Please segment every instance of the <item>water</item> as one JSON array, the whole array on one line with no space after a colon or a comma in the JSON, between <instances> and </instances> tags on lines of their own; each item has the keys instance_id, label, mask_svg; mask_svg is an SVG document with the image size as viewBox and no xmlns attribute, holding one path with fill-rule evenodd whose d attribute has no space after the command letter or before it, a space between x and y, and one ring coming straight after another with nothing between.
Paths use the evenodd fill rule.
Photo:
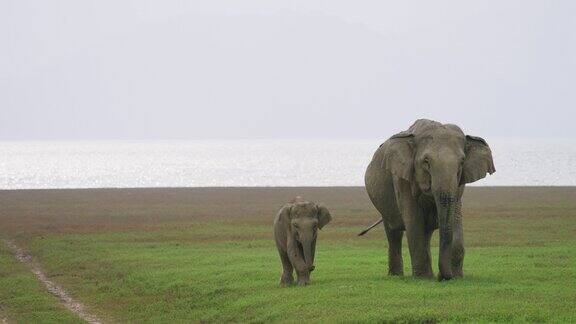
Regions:
<instances>
[{"instance_id":1,"label":"water","mask_svg":"<svg viewBox=\"0 0 576 324\"><path fill-rule=\"evenodd\" d=\"M156 141L134 142L121 141L101 142L0 142L0 189L62 188L143 187L249 186L362 186L364 171L374 152L383 140L253 140L249 141ZM512 139L489 139L498 172L479 181L475 185L553 186L576 186L576 140Z\"/></svg>"}]
</instances>

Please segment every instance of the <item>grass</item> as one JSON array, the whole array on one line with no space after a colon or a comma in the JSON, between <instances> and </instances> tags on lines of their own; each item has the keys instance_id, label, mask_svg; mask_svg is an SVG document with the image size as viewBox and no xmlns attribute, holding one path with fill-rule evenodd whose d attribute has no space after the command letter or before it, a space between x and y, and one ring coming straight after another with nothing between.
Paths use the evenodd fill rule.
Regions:
<instances>
[{"instance_id":1,"label":"grass","mask_svg":"<svg viewBox=\"0 0 576 324\"><path fill-rule=\"evenodd\" d=\"M0 226L3 236L14 238L41 262L49 276L101 317L123 322L414 322L576 322L576 200L576 188L469 188L465 199L464 222L466 246L465 279L442 282L387 276L386 244L382 229L375 229L367 237L357 238L356 233L377 218L361 188L275 188L271 189L209 189L29 191L0 193ZM279 288L280 264L271 235L271 224L276 208L296 194L323 202L331 209L334 219L319 235L316 263L311 286ZM10 311L10 318L26 323L26 316L39 316L44 310L31 307L25 313ZM0 285L0 296L21 289L22 281L9 280ZM2 311L20 307L15 298L2 303ZM405 273L410 274L409 255L404 248ZM437 257L437 233L435 233L433 257ZM33 299L33 292L25 291L22 296ZM41 297L50 301L50 296L34 290ZM13 262L2 253L2 262Z\"/></svg>"},{"instance_id":2,"label":"grass","mask_svg":"<svg viewBox=\"0 0 576 324\"><path fill-rule=\"evenodd\" d=\"M41 283L37 281L35 276L22 264L12 257L8 250L2 244L0 247L0 321L24 323L81 323L82 321L76 316L67 311L64 307L60 305L56 299L46 293Z\"/></svg>"}]
</instances>

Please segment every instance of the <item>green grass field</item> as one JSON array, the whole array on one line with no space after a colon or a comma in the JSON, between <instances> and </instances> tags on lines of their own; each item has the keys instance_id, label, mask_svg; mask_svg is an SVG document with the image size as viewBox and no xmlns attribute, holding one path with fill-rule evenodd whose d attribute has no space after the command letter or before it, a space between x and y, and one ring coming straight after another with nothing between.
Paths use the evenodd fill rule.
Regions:
<instances>
[{"instance_id":1,"label":"green grass field","mask_svg":"<svg viewBox=\"0 0 576 324\"><path fill-rule=\"evenodd\" d=\"M89 311L110 322L420 322L576 322L576 188L468 188L465 196L464 221L466 249L465 279L445 282L386 276L387 266L386 243L382 229L375 229L365 237L356 237L357 233L378 218L362 188L275 188L185 189L10 191L0 192L0 229L2 237L14 239L40 262L48 275L86 305ZM319 233L316 264L310 287L278 288L281 267L271 234L273 217L280 206L295 195L326 203L335 220ZM58 300L47 293L4 249L0 249L0 314L13 322L73 322L79 320L58 305ZM409 255L404 247L405 273L410 274ZM437 236L435 232L433 255L437 258Z\"/></svg>"}]
</instances>

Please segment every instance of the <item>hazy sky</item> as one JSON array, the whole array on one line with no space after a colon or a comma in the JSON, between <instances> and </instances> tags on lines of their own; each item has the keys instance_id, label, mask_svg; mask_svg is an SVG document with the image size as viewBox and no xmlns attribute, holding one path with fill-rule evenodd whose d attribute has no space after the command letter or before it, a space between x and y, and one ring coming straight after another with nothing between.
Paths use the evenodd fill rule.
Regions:
<instances>
[{"instance_id":1,"label":"hazy sky","mask_svg":"<svg viewBox=\"0 0 576 324\"><path fill-rule=\"evenodd\" d=\"M49 1L1 0L0 5L0 140L25 139L326 138L384 138L409 126L413 120L424 117L460 124L468 133L488 137L576 137L576 1L527 0L509 1L349 1L329 0L273 1L267 0L151 1L87 0Z\"/></svg>"}]
</instances>

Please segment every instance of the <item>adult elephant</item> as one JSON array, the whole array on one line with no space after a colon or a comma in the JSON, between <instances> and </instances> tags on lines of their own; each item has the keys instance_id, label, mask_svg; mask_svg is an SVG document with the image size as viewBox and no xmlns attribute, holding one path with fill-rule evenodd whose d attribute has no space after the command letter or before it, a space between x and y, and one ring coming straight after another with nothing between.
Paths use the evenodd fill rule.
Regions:
<instances>
[{"instance_id":1,"label":"adult elephant","mask_svg":"<svg viewBox=\"0 0 576 324\"><path fill-rule=\"evenodd\" d=\"M440 235L439 258L439 281L463 276L464 249L461 206L461 200L465 184L474 182L495 172L491 151L485 140L481 138L467 135L456 125L439 123L435 121L419 119L407 130L391 137L377 149L366 171L365 178L366 189L373 204L383 217L374 226L383 221L389 245L389 275L403 275L402 246L403 231L406 231L411 259L413 276L431 278L433 274L431 266L430 241L434 230L439 229Z\"/></svg>"}]
</instances>

